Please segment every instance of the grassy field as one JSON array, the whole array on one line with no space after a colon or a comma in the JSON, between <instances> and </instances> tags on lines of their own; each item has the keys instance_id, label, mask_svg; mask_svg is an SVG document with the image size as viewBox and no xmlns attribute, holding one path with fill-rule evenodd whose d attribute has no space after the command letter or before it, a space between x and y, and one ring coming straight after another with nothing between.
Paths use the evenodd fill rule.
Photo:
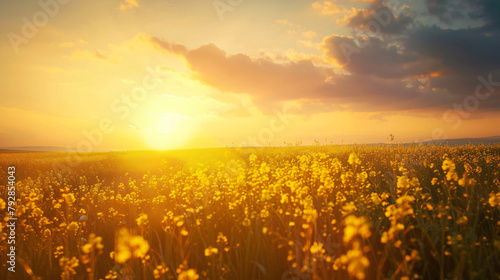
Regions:
<instances>
[{"instance_id":1,"label":"grassy field","mask_svg":"<svg viewBox=\"0 0 500 280\"><path fill-rule=\"evenodd\" d=\"M500 279L500 146L314 146L248 149L231 148L158 152L118 152L81 154L49 153L0 154L0 206L2 217L6 217L8 166L16 166L16 273L7 272L7 221L2 221L0 247L1 279L206 279Z\"/></svg>"}]
</instances>

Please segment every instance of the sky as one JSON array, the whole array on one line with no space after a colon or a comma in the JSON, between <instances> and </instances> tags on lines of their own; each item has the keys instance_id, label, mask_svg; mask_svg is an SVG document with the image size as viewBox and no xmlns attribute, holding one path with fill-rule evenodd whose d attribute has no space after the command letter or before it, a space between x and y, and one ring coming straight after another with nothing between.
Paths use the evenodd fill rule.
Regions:
<instances>
[{"instance_id":1,"label":"sky","mask_svg":"<svg viewBox=\"0 0 500 280\"><path fill-rule=\"evenodd\" d=\"M392 133L395 142L415 142L448 138L500 136L500 0L429 0L417 1L395 0L274 1L254 0L205 0L191 1L171 0L41 0L37 1L0 1L0 120L0 146L57 146L86 151L109 149L163 149L211 147L280 146L299 143L312 144L386 143Z\"/></svg>"}]
</instances>

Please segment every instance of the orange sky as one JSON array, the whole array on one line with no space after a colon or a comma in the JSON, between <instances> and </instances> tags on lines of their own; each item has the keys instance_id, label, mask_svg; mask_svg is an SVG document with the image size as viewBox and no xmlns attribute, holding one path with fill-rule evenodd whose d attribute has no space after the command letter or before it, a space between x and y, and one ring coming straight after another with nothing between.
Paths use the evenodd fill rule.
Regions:
<instances>
[{"instance_id":1,"label":"orange sky","mask_svg":"<svg viewBox=\"0 0 500 280\"><path fill-rule=\"evenodd\" d=\"M387 135L394 134L397 142L410 142L435 138L478 137L500 135L499 120L500 55L494 51L500 48L498 5L495 1L481 0L474 4L460 5L459 1L304 1L211 1L113 0L107 1L43 0L39 2L4 1L0 5L0 26L4 39L0 41L0 146L60 146L83 150L120 149L161 149L199 147L282 145L286 142L357 143L387 142Z\"/></svg>"}]
</instances>

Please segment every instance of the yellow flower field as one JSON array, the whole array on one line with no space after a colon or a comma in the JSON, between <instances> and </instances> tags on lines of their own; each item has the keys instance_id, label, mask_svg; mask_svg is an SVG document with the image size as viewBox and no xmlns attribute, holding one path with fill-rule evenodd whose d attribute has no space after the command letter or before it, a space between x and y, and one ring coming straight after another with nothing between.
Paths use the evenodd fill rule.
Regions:
<instances>
[{"instance_id":1,"label":"yellow flower field","mask_svg":"<svg viewBox=\"0 0 500 280\"><path fill-rule=\"evenodd\" d=\"M1 279L148 279L489 279L500 279L500 146L389 146L323 146L244 149L235 148L194 150L92 153L32 153L0 155L0 207L3 220L0 229ZM7 212L7 166L16 166L16 274L10 274L6 269L8 245Z\"/></svg>"}]
</instances>

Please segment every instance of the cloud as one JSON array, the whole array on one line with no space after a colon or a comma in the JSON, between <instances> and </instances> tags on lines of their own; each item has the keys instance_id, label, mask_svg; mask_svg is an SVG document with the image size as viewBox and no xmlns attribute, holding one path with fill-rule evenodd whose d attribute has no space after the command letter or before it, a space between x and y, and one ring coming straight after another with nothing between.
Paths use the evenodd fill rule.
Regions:
<instances>
[{"instance_id":1,"label":"cloud","mask_svg":"<svg viewBox=\"0 0 500 280\"><path fill-rule=\"evenodd\" d=\"M175 53L184 58L195 79L223 91L251 95L260 109L268 112L280 102L295 100L320 100L320 102L303 102L302 114L311 114L323 110L330 111L336 108L348 108L355 111L375 111L386 110L395 111L428 109L449 104L456 99L447 92L433 91L428 81L433 76L439 76L424 64L420 65L417 57L406 55L397 57L398 53L380 41L373 44L372 50L367 50L366 61L360 59L349 75L334 74L331 69L317 66L308 60L279 63L265 58L252 58L244 54L230 55L215 45L209 44L189 51L182 45L168 43L155 37L149 37L148 41L157 48L170 53ZM402 73L398 73L399 65L404 62L410 66ZM330 37L345 40L353 40L346 37ZM382 54L386 56L386 60L382 57L376 58ZM387 74L378 74L376 69ZM377 69L377 63L382 64ZM427 79L422 79L422 74Z\"/></svg>"},{"instance_id":2,"label":"cloud","mask_svg":"<svg viewBox=\"0 0 500 280\"><path fill-rule=\"evenodd\" d=\"M435 27L423 27L410 32L408 37L404 42L405 48L410 52L417 53L422 57L430 58L440 61L440 72L447 73L445 75L431 79L430 83L433 88L443 89L458 95L467 95L473 92L478 83L477 78L480 75L486 76L490 74L495 74L500 72L500 55L497 50L500 49L500 38L497 36L490 36L483 32L481 28L472 28L455 30L447 29L442 29Z\"/></svg>"},{"instance_id":3,"label":"cloud","mask_svg":"<svg viewBox=\"0 0 500 280\"><path fill-rule=\"evenodd\" d=\"M135 8L137 8L139 5L137 1L138 0L122 0L122 3L121 1L119 9L123 11Z\"/></svg>"},{"instance_id":4,"label":"cloud","mask_svg":"<svg viewBox=\"0 0 500 280\"><path fill-rule=\"evenodd\" d=\"M329 70L316 67L309 61L305 60L280 64L264 59L253 59L244 54L228 55L216 46L212 44L187 52L185 58L194 74L196 78L208 84L227 91L242 93L249 93L254 96L269 100L278 99L289 99L300 98L309 92L313 91L315 86L324 82Z\"/></svg>"},{"instance_id":5,"label":"cloud","mask_svg":"<svg viewBox=\"0 0 500 280\"><path fill-rule=\"evenodd\" d=\"M456 0L425 0L425 4L428 14L435 17L442 22L449 24L457 22L471 22L471 20L477 20L482 21L483 28L488 30L500 28L500 2L496 0L478 0L474 1Z\"/></svg>"},{"instance_id":6,"label":"cloud","mask_svg":"<svg viewBox=\"0 0 500 280\"><path fill-rule=\"evenodd\" d=\"M486 23L484 27L484 31L490 31L494 30L498 32L500 28L500 1L494 0L479 0L472 3L472 10L468 15L473 19L482 19Z\"/></svg>"},{"instance_id":7,"label":"cloud","mask_svg":"<svg viewBox=\"0 0 500 280\"><path fill-rule=\"evenodd\" d=\"M375 78L381 82L396 80L418 90L414 92L427 92L431 95L440 94L448 95L447 101L451 104L458 101L465 96L473 94L478 82L478 76L486 77L490 74L494 75L494 81L500 80L500 56L495 50L500 49L500 38L482 35L474 30L443 30L436 27L423 27L409 33L407 37L395 40L383 41L378 38L371 37L368 41L360 41L365 45L362 49L357 42L351 37L332 35L325 38L322 45L326 57L340 65L354 77L370 77ZM402 88L396 91L404 95L406 89ZM434 100L439 104L445 104L440 100ZM353 85L343 85L350 89ZM493 98L487 102L494 102ZM389 90L397 90L393 88Z\"/></svg>"},{"instance_id":8,"label":"cloud","mask_svg":"<svg viewBox=\"0 0 500 280\"><path fill-rule=\"evenodd\" d=\"M261 58L254 59L244 54L229 55L214 44L205 45L193 50L188 50L183 46L172 44L151 36L148 41L154 46L168 52L178 54L184 58L193 73L193 77L207 84L225 91L237 93L245 93L250 94L261 101L261 103L297 99L317 94L316 89L322 86L328 76L333 74L330 69L317 67L309 60L291 61L284 63L276 63L267 59Z\"/></svg>"},{"instance_id":9,"label":"cloud","mask_svg":"<svg viewBox=\"0 0 500 280\"><path fill-rule=\"evenodd\" d=\"M387 17L389 24L385 27L381 27L379 34L367 32L362 33L356 32L356 28L364 28L371 20L380 23L376 15L382 11L390 11L385 2L373 2L368 9L354 9L344 20L345 25L355 28L350 36L340 36L335 34L325 37L321 46L326 58L342 67L352 75L361 75L375 77L379 79L402 79L409 85L442 94L448 94L448 102L460 102L462 97L473 94L478 82L478 75L485 77L492 74L496 77L500 76L500 54L496 50L500 49L500 25L496 26L498 19L491 14L498 13L499 2L484 0L466 3L460 0L429 0L426 7L433 16L441 17L455 10L477 20L481 20L482 24L471 27L461 27L463 23L452 28L440 27L423 22L425 18L412 16L411 13ZM496 100L490 99L491 104L495 104Z\"/></svg>"},{"instance_id":10,"label":"cloud","mask_svg":"<svg viewBox=\"0 0 500 280\"><path fill-rule=\"evenodd\" d=\"M413 22L413 17L403 14L395 15L389 7L383 2L372 2L370 9L360 9L352 8L351 12L338 22L342 23L349 27L360 29L364 32L377 30L372 26L377 25L380 33L385 34L400 34L407 30L407 29Z\"/></svg>"},{"instance_id":11,"label":"cloud","mask_svg":"<svg viewBox=\"0 0 500 280\"><path fill-rule=\"evenodd\" d=\"M425 2L428 15L422 15L421 10L405 6L397 16L393 12L395 8L383 1L370 1L366 9L352 9L342 22L352 29L352 35L342 35L334 34L324 37L319 47L314 43L303 38L314 38L315 30L301 30L296 33L302 36L296 40L301 44L321 50L325 56L299 54L289 50L285 54L255 58L242 53L229 54L214 44L207 44L195 49L187 49L184 45L168 42L153 36L144 35L144 40L163 52L175 54L183 58L195 79L226 92L250 95L260 109L265 111L282 102L299 102L303 114L339 110L375 112L388 111L395 112L402 111L441 112L463 102L469 96L473 95L478 83L478 76L487 77L491 75L494 82L500 81L500 30L498 1L484 0L469 2L458 0L429 0ZM441 17L452 14L456 11L455 24L450 23L453 28L445 28L441 22L438 27L429 23L429 17ZM500 108L500 94L494 92L486 104L480 105L485 111ZM313 8L327 14L333 12L334 3L326 1L312 3ZM372 21L381 25L379 33L365 32L360 34ZM296 27L288 19L275 21L281 26ZM464 18L470 19L467 25L463 23ZM473 26L472 21L479 22Z\"/></svg>"},{"instance_id":12,"label":"cloud","mask_svg":"<svg viewBox=\"0 0 500 280\"><path fill-rule=\"evenodd\" d=\"M356 74L357 75L344 75L336 77L333 83L326 84L323 89L324 97L331 97L334 102L342 104L350 104L350 109L354 111L376 112L385 111L431 110L450 103L450 96L442 92L432 92L428 86L419 87L414 85L410 86L407 81L396 79L386 79L373 76Z\"/></svg>"},{"instance_id":13,"label":"cloud","mask_svg":"<svg viewBox=\"0 0 500 280\"><path fill-rule=\"evenodd\" d=\"M415 54L406 52L399 46L385 42L378 38L372 37L357 42L354 38L336 35L332 35L325 38L322 45L326 57L341 65L352 74L371 75L381 78L400 79L407 78L429 74L440 70L431 59L424 59L420 56Z\"/></svg>"},{"instance_id":14,"label":"cloud","mask_svg":"<svg viewBox=\"0 0 500 280\"><path fill-rule=\"evenodd\" d=\"M311 30L307 31L301 33L303 37L311 39L317 36L316 32L315 32Z\"/></svg>"},{"instance_id":15,"label":"cloud","mask_svg":"<svg viewBox=\"0 0 500 280\"><path fill-rule=\"evenodd\" d=\"M444 14L446 11L447 10L446 5L448 1L449 0L426 0L424 1L429 14L434 15L440 16Z\"/></svg>"},{"instance_id":16,"label":"cloud","mask_svg":"<svg viewBox=\"0 0 500 280\"><path fill-rule=\"evenodd\" d=\"M472 73L488 72L499 68L500 64L500 54L498 51L500 48L500 38L497 36L489 36L478 28L460 29L461 30L442 29L435 27L423 27L410 32L408 37L405 41L405 46L409 51L416 52L426 56L442 60L444 66L455 72Z\"/></svg>"},{"instance_id":17,"label":"cloud","mask_svg":"<svg viewBox=\"0 0 500 280\"><path fill-rule=\"evenodd\" d=\"M321 1L323 2L318 1L313 3L312 4L312 8L320 12L321 14L326 15L334 14L342 12L341 11L341 9L335 4L331 1Z\"/></svg>"},{"instance_id":18,"label":"cloud","mask_svg":"<svg viewBox=\"0 0 500 280\"><path fill-rule=\"evenodd\" d=\"M294 26L289 20L285 19L281 20L277 19L276 21L275 19L275 22L281 25L289 26L293 27Z\"/></svg>"},{"instance_id":19,"label":"cloud","mask_svg":"<svg viewBox=\"0 0 500 280\"><path fill-rule=\"evenodd\" d=\"M187 48L184 46L180 44L173 44L165 41L156 37L143 34L137 36L137 39L148 42L152 43L152 45L162 51L166 51L174 54L181 55L185 55L187 52Z\"/></svg>"},{"instance_id":20,"label":"cloud","mask_svg":"<svg viewBox=\"0 0 500 280\"><path fill-rule=\"evenodd\" d=\"M287 27L286 32L290 35L300 34L300 32L301 26L293 23L291 22L287 19L279 20L280 19L274 21L278 24L278 28L281 29L280 27Z\"/></svg>"},{"instance_id":21,"label":"cloud","mask_svg":"<svg viewBox=\"0 0 500 280\"><path fill-rule=\"evenodd\" d=\"M468 13L463 7L468 5L461 0L424 0L425 4L428 14L437 18L442 22L449 24L455 21L469 18L468 17Z\"/></svg>"}]
</instances>

